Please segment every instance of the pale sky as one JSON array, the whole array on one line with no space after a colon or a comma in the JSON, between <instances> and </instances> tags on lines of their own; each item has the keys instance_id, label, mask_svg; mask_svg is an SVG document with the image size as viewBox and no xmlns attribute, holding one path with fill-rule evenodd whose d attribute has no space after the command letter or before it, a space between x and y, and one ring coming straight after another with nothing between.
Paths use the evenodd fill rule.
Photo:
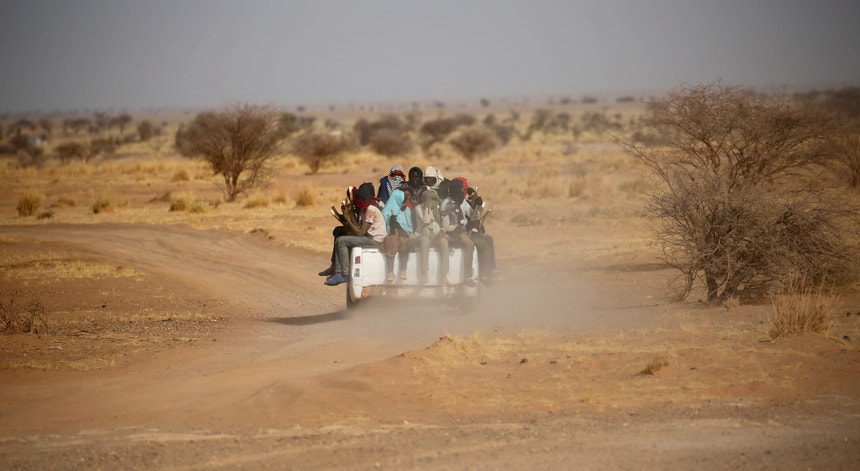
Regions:
<instances>
[{"instance_id":1,"label":"pale sky","mask_svg":"<svg viewBox=\"0 0 860 471\"><path fill-rule=\"evenodd\" d=\"M718 80L751 86L816 82L860 82L860 0L415 0L0 0L0 113L160 107L216 107L235 101L282 106L404 100L474 99L541 94L573 95L643 89L663 89Z\"/></svg>"}]
</instances>

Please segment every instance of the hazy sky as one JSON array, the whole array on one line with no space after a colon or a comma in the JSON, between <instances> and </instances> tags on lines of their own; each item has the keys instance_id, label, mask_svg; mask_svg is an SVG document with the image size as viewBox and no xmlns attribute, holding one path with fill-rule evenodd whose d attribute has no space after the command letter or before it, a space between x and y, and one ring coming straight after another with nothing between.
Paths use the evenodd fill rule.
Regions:
<instances>
[{"instance_id":1,"label":"hazy sky","mask_svg":"<svg viewBox=\"0 0 860 471\"><path fill-rule=\"evenodd\" d=\"M722 79L733 84L759 85L820 81L860 81L860 0L447 0L271 0L0 0L0 112L176 106L187 107L219 106L234 101L291 106L303 104L496 97L532 94L579 94L642 89L661 89Z\"/></svg>"}]
</instances>

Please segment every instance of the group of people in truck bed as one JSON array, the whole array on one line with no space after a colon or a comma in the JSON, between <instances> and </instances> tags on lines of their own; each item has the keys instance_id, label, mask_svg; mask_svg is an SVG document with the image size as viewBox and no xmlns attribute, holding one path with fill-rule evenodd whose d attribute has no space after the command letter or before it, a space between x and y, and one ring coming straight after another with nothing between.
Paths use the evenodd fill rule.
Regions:
<instances>
[{"instance_id":1,"label":"group of people in truck bed","mask_svg":"<svg viewBox=\"0 0 860 471\"><path fill-rule=\"evenodd\" d=\"M394 165L380 181L378 196L372 183L366 182L356 188L351 186L339 213L333 206L331 211L342 224L333 230L334 242L330 266L318 274L326 278L325 285L335 286L349 281L349 253L352 247L379 247L386 256L386 283L392 284L406 281L406 266L410 252L418 252L418 284L430 284L429 261L430 247L435 248L439 254L439 263L435 283L441 285L448 284L449 247L462 248L465 269L464 284L475 286L472 258L476 247L479 260L479 279L487 285L500 276L495 268L494 238L485 232L483 221L487 213L483 207L483 200L464 177L446 179L438 168L429 166L423 171L418 167L412 167L406 175L402 166ZM395 258L398 254L399 265L396 277L394 268Z\"/></svg>"}]
</instances>

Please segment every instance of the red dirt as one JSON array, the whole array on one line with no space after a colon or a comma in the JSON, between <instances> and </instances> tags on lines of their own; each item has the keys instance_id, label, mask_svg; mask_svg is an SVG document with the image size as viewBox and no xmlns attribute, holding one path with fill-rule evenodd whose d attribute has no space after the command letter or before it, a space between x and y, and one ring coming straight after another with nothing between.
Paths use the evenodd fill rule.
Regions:
<instances>
[{"instance_id":1,"label":"red dirt","mask_svg":"<svg viewBox=\"0 0 860 471\"><path fill-rule=\"evenodd\" d=\"M165 226L103 224L79 225L0 226L0 247L19 254L56 252L64 257L134 269L140 276L26 281L0 277L4 298L37 299L47 307L48 332L0 335L0 463L4 469L223 469L291 468L554 469L687 469L694 468L857 469L860 465L860 312L837 320L828 336L806 336L766 342L766 306L712 307L692 303L670 304L661 296L670 273L651 255L621 251L580 263L561 256L549 263L499 256L506 279L485 291L481 308L468 316L446 306L375 303L356 314L343 311L344 289L326 287L317 275L328 255L293 249L260 233L241 234ZM845 306L860 304L849 296Z\"/></svg>"}]
</instances>

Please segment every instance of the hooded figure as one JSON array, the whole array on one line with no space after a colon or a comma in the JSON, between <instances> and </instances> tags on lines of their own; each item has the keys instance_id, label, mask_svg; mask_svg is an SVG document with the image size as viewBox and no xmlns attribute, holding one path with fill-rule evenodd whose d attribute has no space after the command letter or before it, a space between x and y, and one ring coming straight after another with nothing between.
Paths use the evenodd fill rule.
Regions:
<instances>
[{"instance_id":1,"label":"hooded figure","mask_svg":"<svg viewBox=\"0 0 860 471\"><path fill-rule=\"evenodd\" d=\"M422 194L420 202L415 209L415 232L419 235L420 251L418 268L420 275L419 285L429 283L429 252L431 245L437 248L438 263L437 284L444 285L448 283L447 275L449 268L449 251L448 240L440 226L441 218L439 207L440 201L439 196L435 190L427 188Z\"/></svg>"},{"instance_id":2,"label":"hooded figure","mask_svg":"<svg viewBox=\"0 0 860 471\"><path fill-rule=\"evenodd\" d=\"M407 202L410 208L414 209L419 203L421 198L421 195L425 188L424 186L423 171L418 167L412 167L409 171L407 182L400 188L409 193L409 198Z\"/></svg>"},{"instance_id":3,"label":"hooded figure","mask_svg":"<svg viewBox=\"0 0 860 471\"><path fill-rule=\"evenodd\" d=\"M372 202L375 191L372 184L368 182L361 185L354 193L353 203L360 211L364 211Z\"/></svg>"},{"instance_id":4,"label":"hooded figure","mask_svg":"<svg viewBox=\"0 0 860 471\"><path fill-rule=\"evenodd\" d=\"M404 184L406 176L404 174L404 170L402 166L398 164L396 164L390 168L388 175L380 179L379 194L379 198L383 204L387 202L393 190L398 189Z\"/></svg>"},{"instance_id":5,"label":"hooded figure","mask_svg":"<svg viewBox=\"0 0 860 471\"><path fill-rule=\"evenodd\" d=\"M398 277L402 282L407 279L406 267L410 251L417 250L420 246L420 242L413 233L413 216L412 211L406 204L406 195L402 189L395 189L391 194L388 202L382 210L382 215L386 223L388 234L382 245L382 251L386 256L386 284L395 282L394 265L394 256L399 254L399 273ZM399 226L400 231L396 230Z\"/></svg>"},{"instance_id":6,"label":"hooded figure","mask_svg":"<svg viewBox=\"0 0 860 471\"><path fill-rule=\"evenodd\" d=\"M391 227L391 218L394 217L395 221L406 234L410 234L413 232L412 215L412 210L408 207L404 207L405 197L405 193L399 189L395 189L391 194L388 202L382 210L382 214L385 220L387 230L388 234L395 234L394 228Z\"/></svg>"},{"instance_id":7,"label":"hooded figure","mask_svg":"<svg viewBox=\"0 0 860 471\"><path fill-rule=\"evenodd\" d=\"M425 186L434 190L438 189L440 185L444 178L441 172L436 167L428 166L424 172L424 182Z\"/></svg>"}]
</instances>

